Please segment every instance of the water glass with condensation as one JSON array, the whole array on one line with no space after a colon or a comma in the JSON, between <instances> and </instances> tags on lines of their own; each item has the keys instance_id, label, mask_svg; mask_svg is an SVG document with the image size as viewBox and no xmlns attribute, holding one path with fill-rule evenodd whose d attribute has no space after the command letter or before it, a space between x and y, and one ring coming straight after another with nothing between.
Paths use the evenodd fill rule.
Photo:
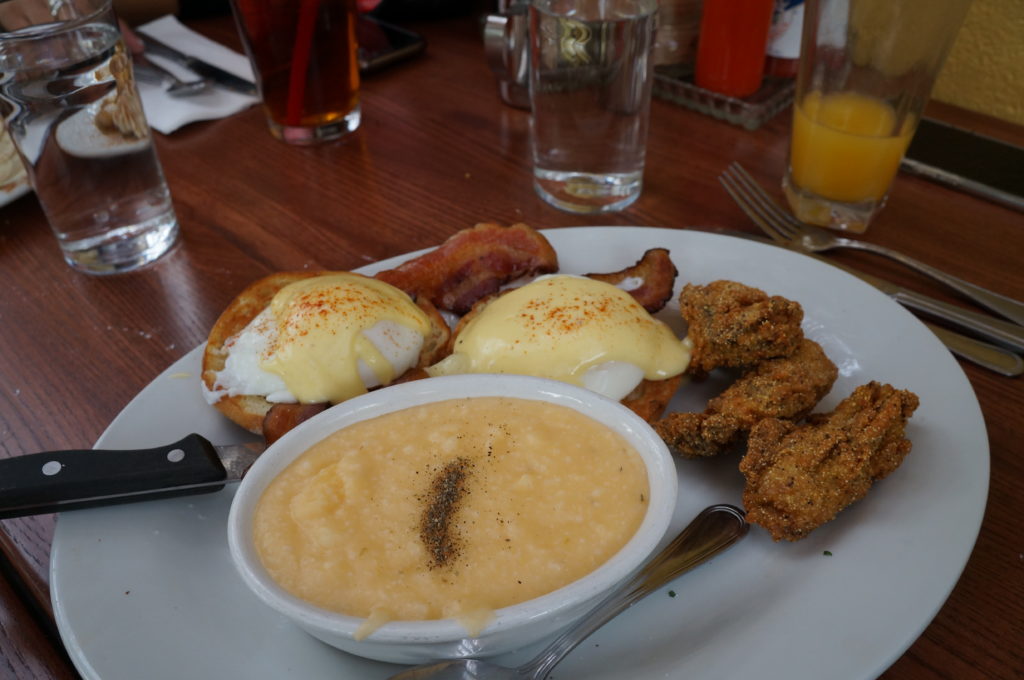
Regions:
<instances>
[{"instance_id":1,"label":"water glass with condensation","mask_svg":"<svg viewBox=\"0 0 1024 680\"><path fill-rule=\"evenodd\" d=\"M971 0L807 0L787 171L783 181L784 192L796 216L803 221L855 233L863 233L886 202L889 189L918 124L936 78L953 43Z\"/></svg>"},{"instance_id":2,"label":"water glass with condensation","mask_svg":"<svg viewBox=\"0 0 1024 680\"><path fill-rule=\"evenodd\" d=\"M641 193L648 129L653 69L652 51L656 22L657 0L532 0L529 8L531 129L535 189L542 198L559 209L579 213L596 213L621 210L633 203Z\"/></svg>"},{"instance_id":3,"label":"water glass with condensation","mask_svg":"<svg viewBox=\"0 0 1024 680\"><path fill-rule=\"evenodd\" d=\"M0 111L27 170L30 181L67 262L76 269L95 274L126 272L156 260L175 244L180 229L133 78L131 60L109 0L9 0L0 4Z\"/></svg>"},{"instance_id":4,"label":"water glass with condensation","mask_svg":"<svg viewBox=\"0 0 1024 680\"><path fill-rule=\"evenodd\" d=\"M238 29L257 80L257 84L272 136L291 144L308 145L338 139L357 129L361 120L359 89L360 79L357 52L357 14L355 0L232 0L231 4Z\"/></svg>"}]
</instances>

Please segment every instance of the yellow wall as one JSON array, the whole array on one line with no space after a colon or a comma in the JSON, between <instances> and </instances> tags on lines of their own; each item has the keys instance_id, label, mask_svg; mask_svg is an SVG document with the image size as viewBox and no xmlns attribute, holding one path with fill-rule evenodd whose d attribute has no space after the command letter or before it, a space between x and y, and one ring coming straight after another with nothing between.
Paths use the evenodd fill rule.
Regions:
<instances>
[{"instance_id":1,"label":"yellow wall","mask_svg":"<svg viewBox=\"0 0 1024 680\"><path fill-rule=\"evenodd\" d=\"M1015 123L1024 124L1024 0L974 0L952 50L933 91L933 99L997 117Z\"/></svg>"}]
</instances>

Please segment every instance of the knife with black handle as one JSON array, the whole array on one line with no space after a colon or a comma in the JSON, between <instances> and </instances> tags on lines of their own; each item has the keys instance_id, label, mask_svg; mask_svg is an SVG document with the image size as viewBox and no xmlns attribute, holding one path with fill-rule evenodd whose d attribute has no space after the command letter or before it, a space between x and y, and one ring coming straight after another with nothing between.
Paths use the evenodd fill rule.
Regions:
<instances>
[{"instance_id":1,"label":"knife with black handle","mask_svg":"<svg viewBox=\"0 0 1024 680\"><path fill-rule=\"evenodd\" d=\"M215 492L223 488L226 483L239 481L266 446L262 443L216 446L197 434L190 434L175 443L148 449L128 450L85 449L35 453L0 459L0 519L168 497Z\"/></svg>"}]
</instances>

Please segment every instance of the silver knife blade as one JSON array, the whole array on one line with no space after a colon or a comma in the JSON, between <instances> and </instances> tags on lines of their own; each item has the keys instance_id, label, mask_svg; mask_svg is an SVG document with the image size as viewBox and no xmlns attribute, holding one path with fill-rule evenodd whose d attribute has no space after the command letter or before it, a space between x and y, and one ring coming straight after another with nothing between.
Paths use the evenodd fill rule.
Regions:
<instances>
[{"instance_id":1,"label":"silver knife blade","mask_svg":"<svg viewBox=\"0 0 1024 680\"><path fill-rule=\"evenodd\" d=\"M764 236L738 231L729 231L728 234L793 251L825 263L860 279L873 286L897 302L914 311L920 311L942 319L981 336L1007 346L1020 348L1021 337L1016 325L957 307L916 292L859 270L772 240ZM1014 377L1024 374L1024 358L1002 347L975 339L925 321L924 323L953 354L1008 377Z\"/></svg>"},{"instance_id":2,"label":"silver knife blade","mask_svg":"<svg viewBox=\"0 0 1024 680\"><path fill-rule=\"evenodd\" d=\"M149 449L127 450L90 449L36 453L0 459L0 518L6 518L152 499L212 492L222 489L225 484L239 481L266 447L262 442L221 446L215 446L199 435L191 434L177 442Z\"/></svg>"},{"instance_id":3,"label":"silver knife blade","mask_svg":"<svg viewBox=\"0 0 1024 680\"><path fill-rule=\"evenodd\" d=\"M1002 323L995 319L980 318L975 320L970 316L984 317L915 292L874 276L830 261L826 262L868 283L911 310L925 312L988 338L998 340L1019 350L1024 349L1021 345L1015 343L1012 333L1001 333L998 328L989 325L995 323ZM935 334L951 352L960 357L971 361L1008 377L1014 377L1024 373L1024 358L1001 347L974 339L922 320L925 326Z\"/></svg>"},{"instance_id":4,"label":"silver knife blade","mask_svg":"<svg viewBox=\"0 0 1024 680\"><path fill-rule=\"evenodd\" d=\"M201 77L211 80L214 84L239 93L252 96L257 96L258 92L255 84L245 79L239 77L219 67L203 61L196 57L184 53L144 33L139 33L140 37L147 51L155 55L163 57L189 69Z\"/></svg>"},{"instance_id":5,"label":"silver knife blade","mask_svg":"<svg viewBox=\"0 0 1024 680\"><path fill-rule=\"evenodd\" d=\"M868 282L908 308L942 319L1015 351L1024 352L1024 327L1017 324L999 319L944 302L902 287L885 280L829 261L830 263Z\"/></svg>"},{"instance_id":6,"label":"silver knife blade","mask_svg":"<svg viewBox=\"0 0 1024 680\"><path fill-rule=\"evenodd\" d=\"M216 453L225 471L225 481L234 482L241 481L244 475L266 449L266 443L254 441L242 444L224 445L213 445Z\"/></svg>"},{"instance_id":7,"label":"silver knife blade","mask_svg":"<svg viewBox=\"0 0 1024 680\"><path fill-rule=\"evenodd\" d=\"M1014 377L1024 374L1024 358L997 346L982 342L939 326L927 322L923 322L954 355L982 366L1007 377Z\"/></svg>"}]
</instances>

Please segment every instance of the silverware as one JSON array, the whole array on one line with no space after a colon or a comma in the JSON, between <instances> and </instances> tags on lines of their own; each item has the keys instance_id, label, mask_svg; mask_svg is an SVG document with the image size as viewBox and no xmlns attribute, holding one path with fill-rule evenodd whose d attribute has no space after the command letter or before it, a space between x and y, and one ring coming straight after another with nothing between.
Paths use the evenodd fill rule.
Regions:
<instances>
[{"instance_id":1,"label":"silverware","mask_svg":"<svg viewBox=\"0 0 1024 680\"><path fill-rule=\"evenodd\" d=\"M392 676L389 680L542 680L576 646L610 620L630 606L685 572L725 550L745 535L749 528L741 509L725 504L712 506L704 510L664 549L567 630L556 638L533 659L514 669L477 659L455 659L414 667Z\"/></svg>"},{"instance_id":2,"label":"silverware","mask_svg":"<svg viewBox=\"0 0 1024 680\"><path fill-rule=\"evenodd\" d=\"M757 224L776 241L788 243L808 252L819 252L837 248L851 248L870 252L890 258L940 282L982 306L1019 324L1024 324L1024 303L991 291L948 274L896 251L868 242L839 237L817 227L803 223L778 206L757 183L742 166L734 161L718 179L738 203L741 197L763 218Z\"/></svg>"},{"instance_id":3,"label":"silverware","mask_svg":"<svg viewBox=\"0 0 1024 680\"><path fill-rule=\"evenodd\" d=\"M1001 347L971 338L926 321L922 321L954 355L1008 377L1014 377L1024 374L1024 358ZM956 313L945 318L943 308L948 307L959 312L964 310L906 289L874 276L806 252L787 244L776 243L762 236L741 232L728 232L732 235L792 250L840 269L869 283L896 301L913 310L917 309L908 299L920 304L923 310L935 310L931 313L957 323ZM969 316L962 319L962 327L984 334L984 328L993 322L1004 323L968 312ZM981 325L974 325L970 316L981 317ZM756 223L758 218L747 211L744 203L739 204Z\"/></svg>"},{"instance_id":4,"label":"silverware","mask_svg":"<svg viewBox=\"0 0 1024 680\"><path fill-rule=\"evenodd\" d=\"M221 68L184 53L144 33L138 33L146 50L155 55L166 58L189 69L201 77L208 79L217 85L245 95L256 96L257 92L256 86L251 82L237 76Z\"/></svg>"},{"instance_id":5,"label":"silverware","mask_svg":"<svg viewBox=\"0 0 1024 680\"><path fill-rule=\"evenodd\" d=\"M844 265L826 260L816 255L814 257L846 271L870 283L890 297L913 311L946 321L999 345L1018 352L1024 352L1024 327L938 300Z\"/></svg>"},{"instance_id":6,"label":"silverware","mask_svg":"<svg viewBox=\"0 0 1024 680\"><path fill-rule=\"evenodd\" d=\"M182 97L194 95L206 89L209 85L209 81L204 78L192 81L182 81L173 72L141 54L137 54L132 57L134 70L137 76L142 75L144 79L151 80L162 84L169 81L170 85L164 91L168 94L175 97ZM147 72L153 76L147 79Z\"/></svg>"},{"instance_id":7,"label":"silverware","mask_svg":"<svg viewBox=\"0 0 1024 680\"><path fill-rule=\"evenodd\" d=\"M1024 358L996 346L976 340L936 325L924 322L927 326L953 354L1008 377L1014 377L1024 374Z\"/></svg>"},{"instance_id":8,"label":"silverware","mask_svg":"<svg viewBox=\"0 0 1024 680\"><path fill-rule=\"evenodd\" d=\"M1024 352L1024 327L938 300L844 265L807 252L796 243L776 240L775 244L807 255L841 269L866 281L909 309L941 319L987 340L1017 351ZM747 193L735 189L730 182L722 181L723 186L737 204L752 221L767 232L764 203L771 200L761 196L757 202ZM758 236L757 240L769 241Z\"/></svg>"},{"instance_id":9,"label":"silverware","mask_svg":"<svg viewBox=\"0 0 1024 680\"><path fill-rule=\"evenodd\" d=\"M35 453L0 459L0 519L159 498L206 493L220 490L226 483L239 481L266 447L262 442L234 445L215 446L198 434L191 434L177 442L156 448L135 450L112 450L90 449Z\"/></svg>"},{"instance_id":10,"label":"silverware","mask_svg":"<svg viewBox=\"0 0 1024 680\"><path fill-rule=\"evenodd\" d=\"M1024 327L938 300L842 264L805 251L797 245L790 242L774 242L762 237L755 239L796 251L843 270L869 283L910 310L951 323L988 341L1018 352L1024 352ZM735 193L726 185L727 190L747 216L764 230L763 217L745 195Z\"/></svg>"}]
</instances>

